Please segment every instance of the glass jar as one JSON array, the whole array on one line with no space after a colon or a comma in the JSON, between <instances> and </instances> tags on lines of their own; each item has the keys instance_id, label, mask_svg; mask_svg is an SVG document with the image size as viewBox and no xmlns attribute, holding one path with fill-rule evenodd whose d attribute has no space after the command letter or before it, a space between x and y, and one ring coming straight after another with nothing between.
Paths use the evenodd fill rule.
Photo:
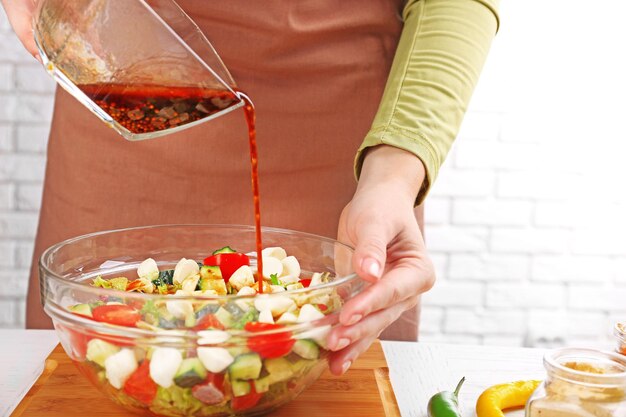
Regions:
<instances>
[{"instance_id":1,"label":"glass jar","mask_svg":"<svg viewBox=\"0 0 626 417\"><path fill-rule=\"evenodd\" d=\"M615 353L604 352L588 349L559 349L546 354L543 361L547 372L547 378L533 394L526 406L526 417L626 417L626 357Z\"/></svg>"},{"instance_id":2,"label":"glass jar","mask_svg":"<svg viewBox=\"0 0 626 417\"><path fill-rule=\"evenodd\" d=\"M622 322L620 323L616 323L614 330L614 334L617 339L617 344L616 351L622 355L626 355L626 322Z\"/></svg>"}]
</instances>

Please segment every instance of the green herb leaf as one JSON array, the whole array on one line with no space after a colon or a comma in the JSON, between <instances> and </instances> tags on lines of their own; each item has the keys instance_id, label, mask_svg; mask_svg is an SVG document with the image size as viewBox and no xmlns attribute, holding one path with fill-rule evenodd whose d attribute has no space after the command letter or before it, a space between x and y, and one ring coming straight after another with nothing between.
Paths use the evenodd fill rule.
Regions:
<instances>
[{"instance_id":1,"label":"green herb leaf","mask_svg":"<svg viewBox=\"0 0 626 417\"><path fill-rule=\"evenodd\" d=\"M270 277L272 285L281 285L281 284L278 278L277 274L271 274Z\"/></svg>"}]
</instances>

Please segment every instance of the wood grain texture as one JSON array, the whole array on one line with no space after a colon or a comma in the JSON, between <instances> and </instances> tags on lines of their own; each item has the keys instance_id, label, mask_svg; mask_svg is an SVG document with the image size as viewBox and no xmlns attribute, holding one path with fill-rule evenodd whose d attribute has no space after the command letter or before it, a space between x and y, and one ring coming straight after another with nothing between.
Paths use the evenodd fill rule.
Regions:
<instances>
[{"instance_id":1,"label":"wood grain texture","mask_svg":"<svg viewBox=\"0 0 626 417\"><path fill-rule=\"evenodd\" d=\"M387 366L380 343L376 342L372 347L355 362L350 370L343 377L336 377L327 372L322 375L319 380L292 402L275 411L270 415L279 417L316 415L328 417L357 415L363 417L396 417L400 414L386 414L384 409L397 409L397 405L388 403L394 401L393 396L385 396L385 406L380 396L380 384L387 384L389 390L391 385L385 373L378 370ZM57 363L56 369L44 372L11 417L114 417L129 416L129 412L116 405L96 389L78 370L64 352L58 345L50 356L47 363Z\"/></svg>"}]
</instances>

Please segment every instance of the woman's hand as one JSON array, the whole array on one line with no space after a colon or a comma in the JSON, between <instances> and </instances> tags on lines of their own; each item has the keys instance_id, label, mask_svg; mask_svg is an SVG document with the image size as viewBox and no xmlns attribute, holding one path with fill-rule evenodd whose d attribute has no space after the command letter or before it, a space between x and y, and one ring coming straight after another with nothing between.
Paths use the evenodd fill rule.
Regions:
<instances>
[{"instance_id":1,"label":"woman's hand","mask_svg":"<svg viewBox=\"0 0 626 417\"><path fill-rule=\"evenodd\" d=\"M349 204L344 209L339 222L338 240L354 246L353 267L358 275L371 283L364 291L345 304L340 315L340 323L329 335L329 348L334 351L330 358L330 370L335 374L343 374L358 356L365 351L384 329L396 320L405 311L415 306L419 295L432 287L435 278L433 265L428 256L413 210L414 202L424 178L424 167L417 157L400 149L382 145L370 150L365 158L357 191Z\"/></svg>"},{"instance_id":2,"label":"woman's hand","mask_svg":"<svg viewBox=\"0 0 626 417\"><path fill-rule=\"evenodd\" d=\"M36 6L36 0L2 0L2 4L5 10L10 23L17 36L29 53L41 62L40 56L34 40L32 25L33 14Z\"/></svg>"}]
</instances>

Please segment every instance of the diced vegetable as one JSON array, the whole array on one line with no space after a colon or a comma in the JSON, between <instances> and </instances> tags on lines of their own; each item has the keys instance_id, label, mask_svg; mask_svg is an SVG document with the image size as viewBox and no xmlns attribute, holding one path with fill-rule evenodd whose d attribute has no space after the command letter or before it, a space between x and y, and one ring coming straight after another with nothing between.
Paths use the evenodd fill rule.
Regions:
<instances>
[{"instance_id":1,"label":"diced vegetable","mask_svg":"<svg viewBox=\"0 0 626 417\"><path fill-rule=\"evenodd\" d=\"M179 350L172 348L155 348L151 355L150 370L150 376L154 382L164 388L168 388L173 384L175 376L183 360L181 352Z\"/></svg>"},{"instance_id":2,"label":"diced vegetable","mask_svg":"<svg viewBox=\"0 0 626 417\"><path fill-rule=\"evenodd\" d=\"M251 307L248 311L235 322L232 326L233 329L243 329L247 323L251 322L258 321L259 315L259 313L255 308Z\"/></svg>"},{"instance_id":3,"label":"diced vegetable","mask_svg":"<svg viewBox=\"0 0 626 417\"><path fill-rule=\"evenodd\" d=\"M169 313L176 318L184 320L189 316L194 314L193 306L190 300L168 300L166 302L166 306Z\"/></svg>"},{"instance_id":4,"label":"diced vegetable","mask_svg":"<svg viewBox=\"0 0 626 417\"><path fill-rule=\"evenodd\" d=\"M137 269L137 273L138 277L145 277L151 279L155 279L159 276L159 271L158 266L155 260L151 258L148 258L141 263Z\"/></svg>"},{"instance_id":5,"label":"diced vegetable","mask_svg":"<svg viewBox=\"0 0 626 417\"><path fill-rule=\"evenodd\" d=\"M228 350L220 347L197 347L197 354L199 359L207 370L214 373L220 373L230 366L235 360Z\"/></svg>"},{"instance_id":6,"label":"diced vegetable","mask_svg":"<svg viewBox=\"0 0 626 417\"><path fill-rule=\"evenodd\" d=\"M243 266L249 266L250 264L249 257L242 253L238 253L219 253L205 258L204 263L205 265L214 266L219 266L223 279L227 282L236 271Z\"/></svg>"},{"instance_id":7,"label":"diced vegetable","mask_svg":"<svg viewBox=\"0 0 626 417\"><path fill-rule=\"evenodd\" d=\"M92 310L93 319L97 321L122 326L131 327L135 327L137 322L142 318L140 312L126 305L112 305L108 305L98 306Z\"/></svg>"},{"instance_id":8,"label":"diced vegetable","mask_svg":"<svg viewBox=\"0 0 626 417\"><path fill-rule=\"evenodd\" d=\"M283 265L280 260L272 257L263 257L263 277L266 279L270 279L271 275L281 276L283 271Z\"/></svg>"},{"instance_id":9,"label":"diced vegetable","mask_svg":"<svg viewBox=\"0 0 626 417\"><path fill-rule=\"evenodd\" d=\"M91 361L103 367L104 367L106 359L120 351L120 348L117 346L100 339L92 339L87 343L87 347L86 358Z\"/></svg>"},{"instance_id":10,"label":"diced vegetable","mask_svg":"<svg viewBox=\"0 0 626 417\"><path fill-rule=\"evenodd\" d=\"M283 275L290 275L294 277L299 277L301 272L301 268L299 263L297 259L293 256L288 256L281 261L283 268Z\"/></svg>"},{"instance_id":11,"label":"diced vegetable","mask_svg":"<svg viewBox=\"0 0 626 417\"><path fill-rule=\"evenodd\" d=\"M306 339L300 339L295 342L293 346L292 351L299 355L301 357L305 359L318 359L320 354L319 350L319 346L312 340Z\"/></svg>"},{"instance_id":12,"label":"diced vegetable","mask_svg":"<svg viewBox=\"0 0 626 417\"><path fill-rule=\"evenodd\" d=\"M250 393L246 395L233 397L231 401L231 406L233 410L238 411L242 411L253 407L257 405L263 395L262 393L258 393L255 391L253 386L251 386Z\"/></svg>"},{"instance_id":13,"label":"diced vegetable","mask_svg":"<svg viewBox=\"0 0 626 417\"><path fill-rule=\"evenodd\" d=\"M114 388L120 389L129 377L137 368L137 361L132 350L128 349L123 349L118 352L110 356L105 360L104 365L107 379Z\"/></svg>"},{"instance_id":14,"label":"diced vegetable","mask_svg":"<svg viewBox=\"0 0 626 417\"><path fill-rule=\"evenodd\" d=\"M205 404L212 405L221 403L225 400L224 391L224 374L213 373L209 373L202 384L195 385L192 389L192 395Z\"/></svg>"},{"instance_id":15,"label":"diced vegetable","mask_svg":"<svg viewBox=\"0 0 626 417\"><path fill-rule=\"evenodd\" d=\"M126 291L126 288L129 280L125 277L117 277L109 280L110 285L111 283L111 288L117 290L122 291Z\"/></svg>"},{"instance_id":16,"label":"diced vegetable","mask_svg":"<svg viewBox=\"0 0 626 417\"><path fill-rule=\"evenodd\" d=\"M326 316L318 310L316 307L310 304L306 304L301 307L300 312L298 318L298 323L309 322L324 318Z\"/></svg>"},{"instance_id":17,"label":"diced vegetable","mask_svg":"<svg viewBox=\"0 0 626 417\"><path fill-rule=\"evenodd\" d=\"M284 312L276 322L278 324L292 324L297 322L297 318L294 314L289 312Z\"/></svg>"},{"instance_id":18,"label":"diced vegetable","mask_svg":"<svg viewBox=\"0 0 626 417\"><path fill-rule=\"evenodd\" d=\"M149 373L150 361L148 360L144 360L134 373L127 379L124 385L124 392L133 398L134 398L144 404L150 404L156 396L158 387L150 377Z\"/></svg>"},{"instance_id":19,"label":"diced vegetable","mask_svg":"<svg viewBox=\"0 0 626 417\"><path fill-rule=\"evenodd\" d=\"M88 317L92 317L92 312L91 308L89 304L76 304L78 305L70 306L68 309L72 312L76 314Z\"/></svg>"},{"instance_id":20,"label":"diced vegetable","mask_svg":"<svg viewBox=\"0 0 626 417\"><path fill-rule=\"evenodd\" d=\"M198 319L193 329L197 331L201 330L214 329L223 330L224 326L220 320L213 314L205 314Z\"/></svg>"},{"instance_id":21,"label":"diced vegetable","mask_svg":"<svg viewBox=\"0 0 626 417\"><path fill-rule=\"evenodd\" d=\"M198 332L199 339L198 342L199 345L203 345L218 344L223 343L230 338L230 333L220 330L203 330Z\"/></svg>"},{"instance_id":22,"label":"diced vegetable","mask_svg":"<svg viewBox=\"0 0 626 417\"><path fill-rule=\"evenodd\" d=\"M244 396L250 393L252 388L250 383L246 381L234 380L232 381L231 382L231 387L233 394L234 397L239 397Z\"/></svg>"},{"instance_id":23,"label":"diced vegetable","mask_svg":"<svg viewBox=\"0 0 626 417\"><path fill-rule=\"evenodd\" d=\"M92 285L95 287L106 288L110 289L112 287L111 283L107 280L104 280L101 276L97 276L93 281Z\"/></svg>"},{"instance_id":24,"label":"diced vegetable","mask_svg":"<svg viewBox=\"0 0 626 417\"><path fill-rule=\"evenodd\" d=\"M262 250L262 256L265 257L273 257L279 260L280 260L284 259L287 255L286 250L280 247L267 247Z\"/></svg>"},{"instance_id":25,"label":"diced vegetable","mask_svg":"<svg viewBox=\"0 0 626 417\"><path fill-rule=\"evenodd\" d=\"M182 283L184 279L199 272L199 267L196 261L190 259L182 258L177 264L174 270L173 279L174 284L178 283Z\"/></svg>"},{"instance_id":26,"label":"diced vegetable","mask_svg":"<svg viewBox=\"0 0 626 417\"><path fill-rule=\"evenodd\" d=\"M207 372L199 358L185 358L182 362L177 372L174 377L175 384L184 388L188 388L203 382L207 376Z\"/></svg>"},{"instance_id":27,"label":"diced vegetable","mask_svg":"<svg viewBox=\"0 0 626 417\"><path fill-rule=\"evenodd\" d=\"M267 295L260 295L255 298L254 302L256 310L262 311L266 310L270 310L274 316L279 316L285 312L296 308L296 304L291 298L287 296Z\"/></svg>"},{"instance_id":28,"label":"diced vegetable","mask_svg":"<svg viewBox=\"0 0 626 417\"><path fill-rule=\"evenodd\" d=\"M216 311L215 316L222 324L224 328L231 328L234 322L234 319L231 313L230 313L222 307L221 307Z\"/></svg>"},{"instance_id":29,"label":"diced vegetable","mask_svg":"<svg viewBox=\"0 0 626 417\"><path fill-rule=\"evenodd\" d=\"M267 359L264 364L265 368L271 377L272 383L284 381L290 378L293 374L292 366L287 359L280 357L282 358L277 358Z\"/></svg>"},{"instance_id":30,"label":"diced vegetable","mask_svg":"<svg viewBox=\"0 0 626 417\"><path fill-rule=\"evenodd\" d=\"M275 358L283 356L289 353L295 341L289 331L274 333L263 335L247 337L247 347L254 352L257 352L262 358ZM256 322L247 323L244 329L250 332L263 332L283 328L283 325L277 324L271 324Z\"/></svg>"},{"instance_id":31,"label":"diced vegetable","mask_svg":"<svg viewBox=\"0 0 626 417\"><path fill-rule=\"evenodd\" d=\"M231 381L236 380L244 380L255 379L259 377L261 371L262 365L261 357L255 353L249 353L238 356L230 366L229 371Z\"/></svg>"},{"instance_id":32,"label":"diced vegetable","mask_svg":"<svg viewBox=\"0 0 626 417\"><path fill-rule=\"evenodd\" d=\"M225 253L237 253L237 251L236 251L229 246L225 246L225 247L218 249L212 252L212 255L215 255Z\"/></svg>"},{"instance_id":33,"label":"diced vegetable","mask_svg":"<svg viewBox=\"0 0 626 417\"><path fill-rule=\"evenodd\" d=\"M250 287L255 284L255 280L253 272L251 268L247 265L242 265L231 274L227 280L224 274L224 278L231 286L231 287L238 291L244 287Z\"/></svg>"}]
</instances>

